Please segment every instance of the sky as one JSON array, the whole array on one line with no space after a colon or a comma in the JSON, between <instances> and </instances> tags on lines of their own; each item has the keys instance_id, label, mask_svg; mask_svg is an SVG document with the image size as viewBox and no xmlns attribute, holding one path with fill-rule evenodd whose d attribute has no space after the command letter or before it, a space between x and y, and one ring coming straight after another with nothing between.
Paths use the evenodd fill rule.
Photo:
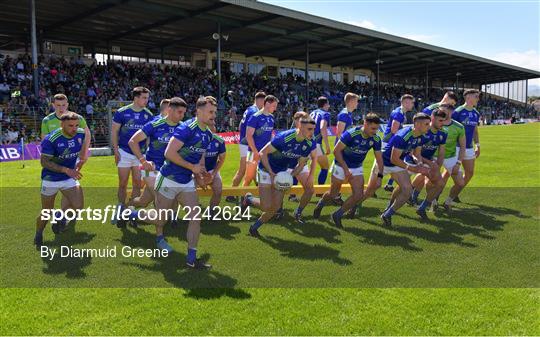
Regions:
<instances>
[{"instance_id":1,"label":"sky","mask_svg":"<svg viewBox=\"0 0 540 337\"><path fill-rule=\"evenodd\" d=\"M540 0L523 0L510 1L484 0L462 1L434 0L430 1L416 0L409 1L395 0L376 1L372 0L261 0L263 2L383 32L479 56L522 67L540 71ZM529 80L529 86L540 90L540 79Z\"/></svg>"}]
</instances>

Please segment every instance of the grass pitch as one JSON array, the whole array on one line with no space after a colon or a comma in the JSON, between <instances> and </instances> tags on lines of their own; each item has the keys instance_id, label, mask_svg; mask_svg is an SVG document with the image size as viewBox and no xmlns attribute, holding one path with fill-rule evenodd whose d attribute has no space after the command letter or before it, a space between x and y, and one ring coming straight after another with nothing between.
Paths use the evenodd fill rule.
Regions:
<instances>
[{"instance_id":1,"label":"grass pitch","mask_svg":"<svg viewBox=\"0 0 540 337\"><path fill-rule=\"evenodd\" d=\"M311 218L315 200L304 211L307 224L299 225L289 216L278 223L265 224L261 229L263 241L247 237L247 228L252 221L204 222L199 252L214 265L213 271L189 273L182 268L185 255L185 228L168 229L166 234L175 251L170 258L67 258L50 261L41 258L32 247L35 217L39 209L39 161L16 162L0 164L0 244L1 316L0 335L183 335L187 334L206 335L343 335L540 335L539 251L540 166L540 124L480 128L482 153L477 163L476 176L462 195L463 202L452 215L431 215L432 221L421 223L410 206L404 206L394 218L394 229L382 229L378 216L386 204L388 194L380 189L378 199L367 200L358 218L343 220L344 230L332 228L329 215L335 208L327 206L318 222ZM55 237L48 227L45 232L45 244L55 247L63 245L85 248L129 245L136 248L153 248L153 229L149 226L120 230L109 224L82 221L65 233ZM85 206L97 207L115 203L116 174L112 157L93 157L84 169ZM227 146L228 158L222 173L226 185L230 183L238 161L237 146ZM370 171L372 156L366 159L365 173ZM285 207L290 215L296 205L286 202Z\"/></svg>"}]
</instances>

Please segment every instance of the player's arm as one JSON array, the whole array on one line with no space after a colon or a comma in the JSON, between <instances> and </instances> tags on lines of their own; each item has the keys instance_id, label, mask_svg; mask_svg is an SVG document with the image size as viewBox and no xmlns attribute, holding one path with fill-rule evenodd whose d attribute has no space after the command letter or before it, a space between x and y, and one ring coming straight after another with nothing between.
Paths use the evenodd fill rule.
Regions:
<instances>
[{"instance_id":1,"label":"player's arm","mask_svg":"<svg viewBox=\"0 0 540 337\"><path fill-rule=\"evenodd\" d=\"M224 164L225 162L226 156L226 152L225 152L218 154L218 158L215 169L213 171L213 176L217 175Z\"/></svg>"},{"instance_id":2,"label":"player's arm","mask_svg":"<svg viewBox=\"0 0 540 337\"><path fill-rule=\"evenodd\" d=\"M314 150L312 150L310 154L311 160L311 164L310 164L308 181L312 181L311 177L312 178L313 177L316 170L317 164L317 152L315 148Z\"/></svg>"},{"instance_id":3,"label":"player's arm","mask_svg":"<svg viewBox=\"0 0 540 337\"><path fill-rule=\"evenodd\" d=\"M41 140L43 140L48 133L48 129L44 121L45 120L42 120L41 127Z\"/></svg>"},{"instance_id":4,"label":"player's arm","mask_svg":"<svg viewBox=\"0 0 540 337\"><path fill-rule=\"evenodd\" d=\"M83 144L80 155L79 157L81 162L83 162L83 164L87 161L88 157L88 153L91 143L91 134L90 130L87 125L84 128L85 136Z\"/></svg>"},{"instance_id":5,"label":"player's arm","mask_svg":"<svg viewBox=\"0 0 540 337\"><path fill-rule=\"evenodd\" d=\"M195 174L200 174L203 170L203 166L200 162L196 164L193 164L187 161L179 155L178 151L183 147L184 143L180 140L172 136L169 142L165 151L165 158L171 162L177 165L185 168L191 171Z\"/></svg>"},{"instance_id":6,"label":"player's arm","mask_svg":"<svg viewBox=\"0 0 540 337\"><path fill-rule=\"evenodd\" d=\"M246 130L246 139L251 152L253 153L253 161L258 161L259 159L259 154L256 148L254 137L255 128L251 126L248 126Z\"/></svg>"},{"instance_id":7,"label":"player's arm","mask_svg":"<svg viewBox=\"0 0 540 337\"><path fill-rule=\"evenodd\" d=\"M391 125L391 129L390 131L391 135L393 135L397 133L399 131L401 124L398 120L393 120Z\"/></svg>"},{"instance_id":8,"label":"player's arm","mask_svg":"<svg viewBox=\"0 0 540 337\"><path fill-rule=\"evenodd\" d=\"M307 163L307 162L309 159L309 157L300 157L296 166L291 173L292 176L295 177L301 172L303 168Z\"/></svg>"},{"instance_id":9,"label":"player's arm","mask_svg":"<svg viewBox=\"0 0 540 337\"><path fill-rule=\"evenodd\" d=\"M345 176L348 177L351 173L343 157L343 150L344 150L346 146L342 141L341 139L340 139L334 148L334 156L336 160L345 173Z\"/></svg>"},{"instance_id":10,"label":"player's arm","mask_svg":"<svg viewBox=\"0 0 540 337\"><path fill-rule=\"evenodd\" d=\"M464 159L466 151L466 136L464 132L462 132L459 137L458 140L459 148L458 159L458 163L461 164Z\"/></svg>"},{"instance_id":11,"label":"player's arm","mask_svg":"<svg viewBox=\"0 0 540 337\"><path fill-rule=\"evenodd\" d=\"M381 180L384 173L384 165L382 153L381 151L374 150L374 154L376 163L378 168L378 176Z\"/></svg>"},{"instance_id":12,"label":"player's arm","mask_svg":"<svg viewBox=\"0 0 540 337\"><path fill-rule=\"evenodd\" d=\"M391 160L392 164L405 169L411 172L424 174L428 174L428 170L426 168L419 165L415 166L410 165L404 162L400 157L402 155L403 151L404 150L394 147L392 150L391 156Z\"/></svg>"},{"instance_id":13,"label":"player's arm","mask_svg":"<svg viewBox=\"0 0 540 337\"><path fill-rule=\"evenodd\" d=\"M336 135L337 139L341 138L341 136L345 129L346 124L343 122L338 120L336 130Z\"/></svg>"},{"instance_id":14,"label":"player's arm","mask_svg":"<svg viewBox=\"0 0 540 337\"><path fill-rule=\"evenodd\" d=\"M328 124L326 120L327 119L322 119L320 123L320 130L323 141L325 146L325 150L322 152L326 155L329 155L330 153L330 148L328 138L328 128L327 130Z\"/></svg>"},{"instance_id":15,"label":"player's arm","mask_svg":"<svg viewBox=\"0 0 540 337\"><path fill-rule=\"evenodd\" d=\"M41 166L46 169L56 172L65 174L72 178L77 180L82 178L82 174L77 170L68 168L69 167L62 166L58 164L53 161L53 156L48 154L42 153L40 158Z\"/></svg>"},{"instance_id":16,"label":"player's arm","mask_svg":"<svg viewBox=\"0 0 540 337\"><path fill-rule=\"evenodd\" d=\"M474 142L476 145L476 149L475 154L477 159L480 155L480 148L479 137L478 126L476 126L474 130L473 137Z\"/></svg>"},{"instance_id":17,"label":"player's arm","mask_svg":"<svg viewBox=\"0 0 540 337\"><path fill-rule=\"evenodd\" d=\"M276 150L269 141L263 148L260 153L260 160L263 165L265 169L272 177L276 174L273 172L269 163L268 155L271 153L275 152Z\"/></svg>"},{"instance_id":18,"label":"player's arm","mask_svg":"<svg viewBox=\"0 0 540 337\"><path fill-rule=\"evenodd\" d=\"M438 166L441 167L443 166L445 155L445 144L440 144L438 148L438 154L437 161L436 161Z\"/></svg>"},{"instance_id":19,"label":"player's arm","mask_svg":"<svg viewBox=\"0 0 540 337\"><path fill-rule=\"evenodd\" d=\"M142 153L141 148L140 150L139 142L146 140L147 136L142 129L136 132L130 139L127 143L135 156L143 166L144 170L151 171L155 170L153 163L146 160L146 159Z\"/></svg>"},{"instance_id":20,"label":"player's arm","mask_svg":"<svg viewBox=\"0 0 540 337\"><path fill-rule=\"evenodd\" d=\"M111 137L112 149L115 157L115 161L117 165L120 159L119 149L118 145L119 133L121 126L122 125L118 123L113 121L112 124L111 133Z\"/></svg>"}]
</instances>

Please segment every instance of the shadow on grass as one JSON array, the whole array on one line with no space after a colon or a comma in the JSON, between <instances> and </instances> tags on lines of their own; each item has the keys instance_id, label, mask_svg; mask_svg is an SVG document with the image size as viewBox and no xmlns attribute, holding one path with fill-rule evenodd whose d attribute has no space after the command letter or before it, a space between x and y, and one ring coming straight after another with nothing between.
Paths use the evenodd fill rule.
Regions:
<instances>
[{"instance_id":1,"label":"shadow on grass","mask_svg":"<svg viewBox=\"0 0 540 337\"><path fill-rule=\"evenodd\" d=\"M360 228L356 227L352 227L346 226L343 230L361 238L361 242L366 244L389 247L393 246L396 247L400 247L405 250L410 251L416 252L420 252L423 250L420 248L415 246L413 241L408 237L389 234L381 230L365 229ZM370 223L374 224L373 222Z\"/></svg>"},{"instance_id":2,"label":"shadow on grass","mask_svg":"<svg viewBox=\"0 0 540 337\"><path fill-rule=\"evenodd\" d=\"M138 263L126 263L145 271L158 272L162 274L166 282L174 287L187 289L185 296L194 298L209 299L225 296L237 299L246 299L251 298L250 294L241 289L233 289L237 282L234 278L212 270L190 270L185 267L186 254L182 254L177 251L173 251L168 257L153 257L154 265L149 265ZM145 249L151 249L155 248L155 236L152 234L140 228L123 228L120 243L133 247L137 247ZM204 260L209 260L210 254L204 254L200 257Z\"/></svg>"},{"instance_id":3,"label":"shadow on grass","mask_svg":"<svg viewBox=\"0 0 540 337\"><path fill-rule=\"evenodd\" d=\"M73 279L86 277L88 275L84 272L84 268L90 265L92 261L92 257L60 257L60 246L70 246L89 243L96 235L85 232L77 232L75 229L75 224L67 227L66 231L60 234L56 235L53 232L46 229L43 235L55 235L53 241L44 241L44 245L57 250L56 255L52 260L43 256L42 261L46 264L43 269L43 272L47 274L65 274L66 278L73 278ZM50 228L50 224L48 224L46 228Z\"/></svg>"},{"instance_id":4,"label":"shadow on grass","mask_svg":"<svg viewBox=\"0 0 540 337\"><path fill-rule=\"evenodd\" d=\"M281 255L287 257L295 259L300 259L313 261L322 260L328 260L339 265L349 265L353 263L350 260L339 257L340 251L320 244L311 245L296 241L287 240L271 236L261 236L260 241L281 252Z\"/></svg>"},{"instance_id":5,"label":"shadow on grass","mask_svg":"<svg viewBox=\"0 0 540 337\"><path fill-rule=\"evenodd\" d=\"M293 217L287 214L279 221L274 222L287 229L293 233L304 237L313 238L320 238L324 240L329 243L341 243L341 240L337 238L340 236L340 232L334 228L330 228L324 225L317 222L310 216L304 217L305 224L298 223Z\"/></svg>"}]
</instances>

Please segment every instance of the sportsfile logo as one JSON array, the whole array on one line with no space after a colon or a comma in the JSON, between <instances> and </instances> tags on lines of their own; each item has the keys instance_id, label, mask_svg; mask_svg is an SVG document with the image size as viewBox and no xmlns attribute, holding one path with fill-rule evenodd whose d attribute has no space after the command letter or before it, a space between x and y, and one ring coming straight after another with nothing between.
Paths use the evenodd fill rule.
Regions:
<instances>
[{"instance_id":1,"label":"sportsfile logo","mask_svg":"<svg viewBox=\"0 0 540 337\"><path fill-rule=\"evenodd\" d=\"M105 223L109 221L125 221L134 220L152 223L158 221L165 221L182 219L184 221L197 220L195 221L207 220L218 221L222 220L229 221L236 221L251 220L250 207L242 208L238 206L233 207L229 206L199 207L179 206L175 209L139 209L137 210L132 207L126 208L113 205L108 205L104 208L99 208L69 209L64 210L60 209L43 209L40 214L42 221L49 221L54 224L65 221L69 222L74 220L81 221L85 220L94 221Z\"/></svg>"}]
</instances>

